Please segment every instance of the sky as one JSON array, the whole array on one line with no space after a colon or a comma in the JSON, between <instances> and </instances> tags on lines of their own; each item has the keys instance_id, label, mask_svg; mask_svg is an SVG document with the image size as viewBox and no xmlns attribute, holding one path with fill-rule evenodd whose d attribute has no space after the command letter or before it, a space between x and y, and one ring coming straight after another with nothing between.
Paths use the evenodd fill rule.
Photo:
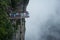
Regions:
<instances>
[{"instance_id":1,"label":"sky","mask_svg":"<svg viewBox=\"0 0 60 40\"><path fill-rule=\"evenodd\" d=\"M59 4L60 0L30 0L28 5L27 8L28 13L29 11L29 16L31 17L27 18L26 19L26 29L25 40L44 40L46 39L42 39L42 36L46 34L46 35L50 33L49 27L50 28L52 28L52 26L56 26L57 23L57 25L60 24L59 22L60 18L59 14L60 12L59 13L60 8L59 10L60 6L59 7L60 2ZM53 32L51 35L54 34ZM55 29L54 28L54 30L55 30ZM57 35L57 37L58 37L58 36Z\"/></svg>"}]
</instances>

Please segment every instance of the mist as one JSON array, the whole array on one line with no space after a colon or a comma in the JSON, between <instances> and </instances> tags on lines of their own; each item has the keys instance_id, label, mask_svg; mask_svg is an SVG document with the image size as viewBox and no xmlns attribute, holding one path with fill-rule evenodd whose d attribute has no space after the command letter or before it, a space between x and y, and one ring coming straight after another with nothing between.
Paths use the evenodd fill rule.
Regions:
<instances>
[{"instance_id":1,"label":"mist","mask_svg":"<svg viewBox=\"0 0 60 40\"><path fill-rule=\"evenodd\" d=\"M26 21L26 29L25 40L60 40L60 11L59 13L60 9L60 5L59 7L60 3L60 0L30 0L28 5L27 10L28 10L30 14L30 18L27 18Z\"/></svg>"}]
</instances>

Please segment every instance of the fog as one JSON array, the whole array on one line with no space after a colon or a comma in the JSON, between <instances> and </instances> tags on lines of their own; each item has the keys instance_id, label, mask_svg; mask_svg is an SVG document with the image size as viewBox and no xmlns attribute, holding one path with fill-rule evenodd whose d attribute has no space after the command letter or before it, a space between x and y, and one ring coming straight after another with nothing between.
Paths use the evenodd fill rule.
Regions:
<instances>
[{"instance_id":1,"label":"fog","mask_svg":"<svg viewBox=\"0 0 60 40\"><path fill-rule=\"evenodd\" d=\"M60 40L60 11L59 13L60 9L60 5L59 7L60 3L60 0L30 0L28 5L27 10L28 10L30 14L30 18L26 18L26 29L25 40Z\"/></svg>"}]
</instances>

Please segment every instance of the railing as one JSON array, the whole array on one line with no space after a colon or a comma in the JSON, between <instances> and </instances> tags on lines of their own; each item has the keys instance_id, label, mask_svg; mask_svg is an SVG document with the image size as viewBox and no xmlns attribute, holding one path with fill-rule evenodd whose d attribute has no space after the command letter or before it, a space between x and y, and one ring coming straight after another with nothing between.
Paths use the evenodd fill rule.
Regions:
<instances>
[{"instance_id":1,"label":"railing","mask_svg":"<svg viewBox=\"0 0 60 40\"><path fill-rule=\"evenodd\" d=\"M27 18L29 17L29 13L27 12L23 13L12 13L8 14L11 16L8 18L12 19L16 19Z\"/></svg>"}]
</instances>

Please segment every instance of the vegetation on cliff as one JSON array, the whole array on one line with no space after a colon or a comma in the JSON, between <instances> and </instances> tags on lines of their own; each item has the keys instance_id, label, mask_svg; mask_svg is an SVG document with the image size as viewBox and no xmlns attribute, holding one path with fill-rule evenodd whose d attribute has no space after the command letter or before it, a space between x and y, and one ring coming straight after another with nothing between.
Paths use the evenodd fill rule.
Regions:
<instances>
[{"instance_id":1,"label":"vegetation on cliff","mask_svg":"<svg viewBox=\"0 0 60 40\"><path fill-rule=\"evenodd\" d=\"M19 2L20 4L23 3L23 1L24 1L24 2L24 6L27 0L6 0L0 0L0 40L11 40L12 39L13 31L14 33L13 29L14 27L10 21L9 16L7 15L10 13L6 10L8 10L8 7L12 7L14 10ZM28 2L27 1L27 3L28 3ZM18 23L17 22L17 24L18 24Z\"/></svg>"},{"instance_id":2,"label":"vegetation on cliff","mask_svg":"<svg viewBox=\"0 0 60 40\"><path fill-rule=\"evenodd\" d=\"M0 0L0 40L11 40L11 39L13 32L12 26L13 27L11 23L7 14L7 8L9 5L9 1L7 0Z\"/></svg>"}]
</instances>

